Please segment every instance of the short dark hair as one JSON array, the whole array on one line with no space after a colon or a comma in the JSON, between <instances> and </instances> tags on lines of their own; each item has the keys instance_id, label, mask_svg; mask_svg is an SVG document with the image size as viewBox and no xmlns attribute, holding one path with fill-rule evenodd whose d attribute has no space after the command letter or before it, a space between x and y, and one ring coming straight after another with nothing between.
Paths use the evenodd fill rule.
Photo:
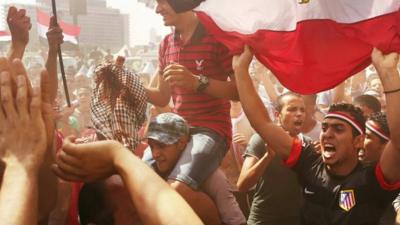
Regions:
<instances>
[{"instance_id":1,"label":"short dark hair","mask_svg":"<svg viewBox=\"0 0 400 225\"><path fill-rule=\"evenodd\" d=\"M293 92L288 92L284 93L282 95L278 96L275 106L275 110L279 112L281 112L282 109L284 105L283 98L287 96L292 96L297 97L303 99L303 96L297 93Z\"/></svg>"},{"instance_id":2,"label":"short dark hair","mask_svg":"<svg viewBox=\"0 0 400 225\"><path fill-rule=\"evenodd\" d=\"M357 124L361 125L365 133L365 124L366 120L360 108L348 103L336 103L331 105L328 111L328 113L331 112L344 112L346 113L354 119ZM353 130L353 136L357 136L361 134L361 133L352 126L351 126Z\"/></svg>"},{"instance_id":3,"label":"short dark hair","mask_svg":"<svg viewBox=\"0 0 400 225\"><path fill-rule=\"evenodd\" d=\"M374 113L380 112L381 110L381 104L377 98L375 96L369 95L364 94L359 96L354 99L354 104L357 105L366 106L371 109Z\"/></svg>"},{"instance_id":4,"label":"short dark hair","mask_svg":"<svg viewBox=\"0 0 400 225\"><path fill-rule=\"evenodd\" d=\"M390 130L389 128L386 114L382 112L378 112L371 115L368 119L369 120L373 121L379 125L379 126L384 132L386 134L389 136L390 136ZM385 143L388 141L379 136L381 143Z\"/></svg>"},{"instance_id":5,"label":"short dark hair","mask_svg":"<svg viewBox=\"0 0 400 225\"><path fill-rule=\"evenodd\" d=\"M83 186L80 192L79 196L78 207L80 222L81 225L87 225L91 223L95 223L101 225L114 225L114 219L112 214L112 210L111 210L109 201L107 200L106 189L105 185L103 181L98 181L100 182L87 183Z\"/></svg>"}]
</instances>

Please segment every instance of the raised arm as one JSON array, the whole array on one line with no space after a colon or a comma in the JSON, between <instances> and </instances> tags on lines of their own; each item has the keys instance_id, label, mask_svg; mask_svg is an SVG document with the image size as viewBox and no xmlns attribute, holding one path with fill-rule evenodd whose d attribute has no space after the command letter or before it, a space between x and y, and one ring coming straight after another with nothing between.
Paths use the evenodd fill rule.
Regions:
<instances>
[{"instance_id":1,"label":"raised arm","mask_svg":"<svg viewBox=\"0 0 400 225\"><path fill-rule=\"evenodd\" d=\"M32 25L31 24L30 19L26 14L26 10L22 9L18 10L16 7L12 6L8 9L7 21L12 38L11 47L8 54L8 58L10 62L17 58L22 59L23 55L24 55L25 49L29 41L29 31Z\"/></svg>"},{"instance_id":2,"label":"raised arm","mask_svg":"<svg viewBox=\"0 0 400 225\"><path fill-rule=\"evenodd\" d=\"M63 37L62 30L58 25L54 16L53 15L50 19L49 29L47 33L46 32L49 47L47 60L46 63L46 68L49 74L49 83L50 81L52 87L50 95L50 102L54 103L57 93L58 84L57 67L57 57L59 45L63 43Z\"/></svg>"},{"instance_id":3,"label":"raised arm","mask_svg":"<svg viewBox=\"0 0 400 225\"><path fill-rule=\"evenodd\" d=\"M67 138L61 152L57 160L57 165L54 165L54 172L63 179L70 181L91 181L104 178L116 173L121 176L142 221L146 224L173 225L202 224L202 222L190 207L177 192L176 192L149 167L147 165L116 141L102 141L86 144L73 144L73 139Z\"/></svg>"},{"instance_id":4,"label":"raised arm","mask_svg":"<svg viewBox=\"0 0 400 225\"><path fill-rule=\"evenodd\" d=\"M397 66L399 59L399 54L394 52L386 55L384 55L378 49L374 49L371 56L374 65L377 71L383 86L387 104L386 106L388 123L390 131L390 139L383 152L380 161L381 168L386 181L390 183L395 183L400 181L400 116L400 109L399 105L400 101L400 78Z\"/></svg>"},{"instance_id":5,"label":"raised arm","mask_svg":"<svg viewBox=\"0 0 400 225\"><path fill-rule=\"evenodd\" d=\"M31 94L31 102L29 99L27 82L24 76L20 75L17 78L17 86L16 97L14 98L12 92L12 80L10 74L6 72L2 72L0 77L1 81L1 91L0 128L1 137L0 142L0 158L6 165L2 184L0 192L0 220L3 224L16 225L23 225L36 224L38 216L38 180L40 168L44 160L47 147L46 134L45 126L41 111L41 97L39 89L35 89Z\"/></svg>"},{"instance_id":6,"label":"raised arm","mask_svg":"<svg viewBox=\"0 0 400 225\"><path fill-rule=\"evenodd\" d=\"M246 45L244 52L240 55L234 57L233 62L233 66L235 74L236 83L242 105L247 117L249 120L252 126L268 145L275 150L277 154L281 155L283 159L287 159L291 152L293 140L282 128L274 124L269 117L267 111L254 87L248 71L248 68L253 56L249 48Z\"/></svg>"}]
</instances>

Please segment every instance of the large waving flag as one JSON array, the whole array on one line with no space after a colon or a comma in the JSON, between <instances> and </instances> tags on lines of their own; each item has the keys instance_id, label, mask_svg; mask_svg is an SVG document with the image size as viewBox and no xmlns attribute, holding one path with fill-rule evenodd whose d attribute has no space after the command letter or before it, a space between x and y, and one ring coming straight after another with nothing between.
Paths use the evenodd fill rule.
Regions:
<instances>
[{"instance_id":1,"label":"large waving flag","mask_svg":"<svg viewBox=\"0 0 400 225\"><path fill-rule=\"evenodd\" d=\"M11 41L11 34L9 32L5 31L0 31L0 42L5 41Z\"/></svg>"},{"instance_id":2,"label":"large waving flag","mask_svg":"<svg viewBox=\"0 0 400 225\"><path fill-rule=\"evenodd\" d=\"M61 20L58 20L58 22L63 31L64 39L64 41L70 42L77 45L78 43L78 38L80 34L80 27L72 24L69 24ZM50 21L50 15L45 12L38 9L37 11L38 33L40 37L47 38L46 34L48 30Z\"/></svg>"},{"instance_id":3,"label":"large waving flag","mask_svg":"<svg viewBox=\"0 0 400 225\"><path fill-rule=\"evenodd\" d=\"M200 19L210 33L214 34L217 39L223 43L233 52L240 52L244 44L251 46L257 58L275 74L282 84L293 91L305 94L313 93L332 88L350 76L362 70L371 63L370 54L374 46L385 52L400 50L400 0L267 0L205 0L195 9ZM202 0L194 0L198 2Z\"/></svg>"}]
</instances>

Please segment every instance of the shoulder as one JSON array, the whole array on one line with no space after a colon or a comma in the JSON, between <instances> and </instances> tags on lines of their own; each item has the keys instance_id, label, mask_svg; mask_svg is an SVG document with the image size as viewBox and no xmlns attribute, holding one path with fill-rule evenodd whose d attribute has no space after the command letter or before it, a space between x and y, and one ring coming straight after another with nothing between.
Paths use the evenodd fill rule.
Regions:
<instances>
[{"instance_id":1,"label":"shoulder","mask_svg":"<svg viewBox=\"0 0 400 225\"><path fill-rule=\"evenodd\" d=\"M254 157L260 158L264 155L266 151L266 147L265 143L259 134L254 134L250 139L245 152L245 156L256 156Z\"/></svg>"},{"instance_id":2,"label":"shoulder","mask_svg":"<svg viewBox=\"0 0 400 225\"><path fill-rule=\"evenodd\" d=\"M160 49L164 49L167 46L174 41L174 33L169 33L171 34L166 35L163 39L160 44Z\"/></svg>"}]
</instances>

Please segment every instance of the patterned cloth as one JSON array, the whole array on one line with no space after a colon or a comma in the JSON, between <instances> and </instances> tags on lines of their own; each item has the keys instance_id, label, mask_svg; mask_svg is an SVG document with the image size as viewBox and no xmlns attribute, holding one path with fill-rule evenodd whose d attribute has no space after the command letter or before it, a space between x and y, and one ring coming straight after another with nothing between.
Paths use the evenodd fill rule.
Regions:
<instances>
[{"instance_id":1,"label":"patterned cloth","mask_svg":"<svg viewBox=\"0 0 400 225\"><path fill-rule=\"evenodd\" d=\"M124 146L133 151L140 142L138 132L145 120L145 115L147 103L147 96L143 85L137 75L126 70L122 67L117 66L109 62L98 65L95 71L95 80L96 84L93 90L91 102L91 117L93 125L97 132L109 140L116 140L122 143ZM105 87L110 83L114 83L112 89L108 88L109 92L105 91Z\"/></svg>"}]
</instances>

